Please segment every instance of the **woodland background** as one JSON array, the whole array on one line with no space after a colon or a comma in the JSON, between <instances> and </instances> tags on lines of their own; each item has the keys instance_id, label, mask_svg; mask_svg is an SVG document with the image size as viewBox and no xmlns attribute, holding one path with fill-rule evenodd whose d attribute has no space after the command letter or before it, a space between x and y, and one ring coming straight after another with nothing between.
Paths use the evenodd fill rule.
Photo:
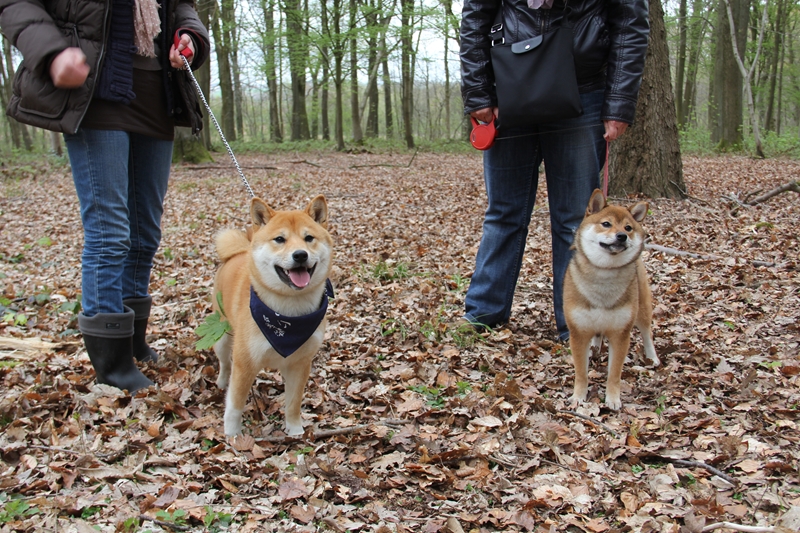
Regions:
<instances>
[{"instance_id":1,"label":"woodland background","mask_svg":"<svg viewBox=\"0 0 800 533\"><path fill-rule=\"evenodd\" d=\"M645 367L637 334L624 372L623 409L613 413L602 406L606 355L593 362L589 403L571 410L572 373L568 347L556 341L552 312L547 190L538 196L510 324L479 336L456 329L478 244L485 201L480 155L467 145L458 92L458 3L398 1L203 2L197 5L213 31L215 57L199 78L255 192L277 208L299 208L319 192L328 196L336 255L328 335L315 364L303 407L310 430L300 441L281 436L282 383L274 372L262 373L247 403L245 437L229 442L222 433L223 393L216 388L217 363L212 352L196 348L198 326L211 314L210 287L217 262L211 239L220 228L246 226L248 199L212 125L200 140L179 137L164 219L164 237L152 278L154 306L150 340L162 358L142 370L159 385L133 397L97 384L78 332L81 236L77 201L59 136L0 120L0 531L299 531L440 532L485 531L697 533L713 529L784 532L800 530L800 293L798 196L800 115L798 79L798 1L752 2L721 2L650 3L653 32L636 124L612 148L612 201L624 204L644 195L650 202L646 264L655 298L655 343L663 365ZM0 80L5 98L19 57L5 44ZM731 45L730 19L742 69Z\"/></svg>"},{"instance_id":2,"label":"woodland background","mask_svg":"<svg viewBox=\"0 0 800 533\"><path fill-rule=\"evenodd\" d=\"M225 135L239 149L264 149L285 141L313 142L340 150L365 143L370 145L398 142L406 147L459 144L465 137L468 124L463 118L459 88L459 43L460 3L449 0L337 0L322 2L311 0L198 0L197 9L211 31L213 42L212 60L197 73L204 93L208 95ZM760 155L797 155L800 132L800 7L797 0L672 0L651 2L652 35L649 79L666 85L668 91L639 112L640 118L655 107L668 106L668 118L658 121L662 129L674 128L682 136L683 148L732 151L744 149ZM59 137L3 119L0 131L0 150L7 155L13 150L61 151ZM0 67L0 103L5 107L19 55L5 42ZM215 128L207 124L202 137L206 148L220 145Z\"/></svg>"}]
</instances>

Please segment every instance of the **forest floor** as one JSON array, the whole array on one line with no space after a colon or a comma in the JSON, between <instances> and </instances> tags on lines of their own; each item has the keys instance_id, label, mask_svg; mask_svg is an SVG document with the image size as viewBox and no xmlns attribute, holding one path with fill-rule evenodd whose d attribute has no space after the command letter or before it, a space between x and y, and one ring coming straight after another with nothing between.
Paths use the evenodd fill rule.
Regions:
<instances>
[{"instance_id":1,"label":"forest floor","mask_svg":"<svg viewBox=\"0 0 800 533\"><path fill-rule=\"evenodd\" d=\"M556 341L552 310L549 221L544 185L535 207L510 323L481 336L465 334L450 326L460 316L481 233L485 197L479 155L305 153L238 157L255 192L275 208L302 208L318 193L327 196L336 253L327 338L315 361L303 408L308 431L300 441L281 436L283 383L276 372L262 372L247 402L244 437L228 442L223 433L224 394L215 386L218 364L212 351L196 350L196 329L211 312L211 284L217 262L211 238L220 229L248 224L248 195L224 153L215 165L175 166L166 203L163 240L152 275L151 344L162 356L142 369L157 385L132 397L97 383L76 329L82 239L77 201L67 166L39 163L0 172L0 531L366 531L699 532L720 522L775 531L798 531L800 515L800 197L789 191L753 207L734 208L734 201L799 178L800 162L739 157L684 158L687 200L652 199L644 225L653 244L699 255L694 257L649 249L644 256L655 299L655 345L663 363L655 369L644 361L637 332L623 376L623 409L615 413L603 405L606 351L592 365L589 402L571 408L573 373L568 347Z\"/></svg>"}]
</instances>

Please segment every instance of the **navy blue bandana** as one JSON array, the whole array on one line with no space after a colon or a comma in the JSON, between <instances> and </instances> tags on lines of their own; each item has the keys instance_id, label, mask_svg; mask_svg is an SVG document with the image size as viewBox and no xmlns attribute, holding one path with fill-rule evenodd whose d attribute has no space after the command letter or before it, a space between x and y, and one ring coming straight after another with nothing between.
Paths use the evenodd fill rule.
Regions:
<instances>
[{"instance_id":1,"label":"navy blue bandana","mask_svg":"<svg viewBox=\"0 0 800 533\"><path fill-rule=\"evenodd\" d=\"M331 283L328 278L319 309L309 314L297 317L283 316L266 306L260 299L251 285L250 308L252 317L273 348L284 358L289 357L309 339L322 321L326 313L328 305L328 298L334 298L334 291Z\"/></svg>"}]
</instances>

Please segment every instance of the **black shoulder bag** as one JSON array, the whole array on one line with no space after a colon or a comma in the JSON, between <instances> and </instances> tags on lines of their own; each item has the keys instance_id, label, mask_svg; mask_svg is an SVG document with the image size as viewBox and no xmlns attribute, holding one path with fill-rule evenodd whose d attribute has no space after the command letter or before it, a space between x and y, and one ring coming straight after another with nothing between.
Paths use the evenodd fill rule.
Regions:
<instances>
[{"instance_id":1,"label":"black shoulder bag","mask_svg":"<svg viewBox=\"0 0 800 533\"><path fill-rule=\"evenodd\" d=\"M572 11L565 5L563 21L561 26L545 34L515 43L508 43L503 35L502 2L497 19L491 30L491 60L494 73L499 112L498 117L499 128L513 128L580 116L582 112L573 55L573 24L569 17Z\"/></svg>"}]
</instances>

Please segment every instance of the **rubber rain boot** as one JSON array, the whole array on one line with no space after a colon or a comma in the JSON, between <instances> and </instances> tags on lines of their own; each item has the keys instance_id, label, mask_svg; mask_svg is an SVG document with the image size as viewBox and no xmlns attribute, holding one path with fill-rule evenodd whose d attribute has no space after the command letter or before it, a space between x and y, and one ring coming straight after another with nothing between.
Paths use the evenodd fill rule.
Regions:
<instances>
[{"instance_id":1,"label":"rubber rain boot","mask_svg":"<svg viewBox=\"0 0 800 533\"><path fill-rule=\"evenodd\" d=\"M146 332L150 314L152 302L152 296L148 296L140 298L123 299L123 305L134 311L133 350L133 354L136 359L141 362L156 362L158 359L158 353L149 346L146 341Z\"/></svg>"},{"instance_id":2,"label":"rubber rain boot","mask_svg":"<svg viewBox=\"0 0 800 533\"><path fill-rule=\"evenodd\" d=\"M99 313L91 317L87 317L81 313L78 318L79 327L83 335L84 343L88 354L96 373L97 382L110 385L125 390L132 394L141 389L155 385L138 368L134 362L132 346L134 315L132 309L124 313Z\"/></svg>"}]
</instances>

